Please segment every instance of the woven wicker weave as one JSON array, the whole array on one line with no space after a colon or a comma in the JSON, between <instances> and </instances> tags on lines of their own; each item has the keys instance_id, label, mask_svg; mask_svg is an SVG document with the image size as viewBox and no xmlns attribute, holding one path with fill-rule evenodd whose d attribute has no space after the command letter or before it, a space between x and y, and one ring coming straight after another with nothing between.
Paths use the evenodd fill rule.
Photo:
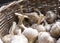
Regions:
<instances>
[{"instance_id":1,"label":"woven wicker weave","mask_svg":"<svg viewBox=\"0 0 60 43\"><path fill-rule=\"evenodd\" d=\"M20 12L20 8L19 7L20 5L19 4L20 2L15 1L7 5L1 7L0 10L0 36L3 36L8 33L8 31L13 21L16 21L16 16L13 14L16 12Z\"/></svg>"}]
</instances>

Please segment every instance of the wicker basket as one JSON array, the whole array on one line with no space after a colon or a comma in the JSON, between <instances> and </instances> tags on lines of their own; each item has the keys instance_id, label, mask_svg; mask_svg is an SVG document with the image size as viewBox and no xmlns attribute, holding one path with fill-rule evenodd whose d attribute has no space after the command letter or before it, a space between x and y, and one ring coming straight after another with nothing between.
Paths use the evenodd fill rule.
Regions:
<instances>
[{"instance_id":1,"label":"wicker basket","mask_svg":"<svg viewBox=\"0 0 60 43\"><path fill-rule=\"evenodd\" d=\"M19 4L20 2L15 1L7 5L1 7L0 10L0 36L3 36L7 34L11 25L13 21L17 21L17 19L15 15L13 14L16 12L20 12L20 6L19 8L20 5Z\"/></svg>"},{"instance_id":2,"label":"wicker basket","mask_svg":"<svg viewBox=\"0 0 60 43\"><path fill-rule=\"evenodd\" d=\"M20 12L20 1L15 1L7 5L3 6L0 8L0 36L3 36L6 35L8 33L9 29L12 24L13 21L17 21L17 19L16 16L14 15L15 12ZM44 10L45 12L46 10L52 10L52 11L56 11L57 12L60 9L59 7L60 7L60 2L57 2L57 3L46 3L47 4L47 6L44 5L44 3L41 4L43 6L41 7L40 5L37 7L40 8L42 11ZM55 6L53 6L54 4L57 4ZM53 4L53 5L52 4Z\"/></svg>"}]
</instances>

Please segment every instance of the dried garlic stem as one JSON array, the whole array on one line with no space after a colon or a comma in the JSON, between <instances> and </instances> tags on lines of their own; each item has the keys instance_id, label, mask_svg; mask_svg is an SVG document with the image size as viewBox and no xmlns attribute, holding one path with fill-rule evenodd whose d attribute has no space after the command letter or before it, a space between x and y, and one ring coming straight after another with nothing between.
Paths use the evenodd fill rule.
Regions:
<instances>
[{"instance_id":1,"label":"dried garlic stem","mask_svg":"<svg viewBox=\"0 0 60 43\"><path fill-rule=\"evenodd\" d=\"M40 14L38 21L37 25L38 24L40 24L43 20L44 22L45 16L43 14Z\"/></svg>"}]
</instances>

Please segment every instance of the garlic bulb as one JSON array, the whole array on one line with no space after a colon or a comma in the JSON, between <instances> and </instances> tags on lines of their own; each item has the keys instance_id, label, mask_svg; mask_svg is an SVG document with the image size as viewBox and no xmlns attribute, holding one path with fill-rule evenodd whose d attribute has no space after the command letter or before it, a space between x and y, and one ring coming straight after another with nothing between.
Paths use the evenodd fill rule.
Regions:
<instances>
[{"instance_id":1,"label":"garlic bulb","mask_svg":"<svg viewBox=\"0 0 60 43\"><path fill-rule=\"evenodd\" d=\"M9 43L28 43L28 39L23 35L21 33L21 29L19 29L17 33L17 35L15 35L11 38L11 42Z\"/></svg>"},{"instance_id":2,"label":"garlic bulb","mask_svg":"<svg viewBox=\"0 0 60 43\"><path fill-rule=\"evenodd\" d=\"M50 33L53 37L58 38L60 35L60 22L55 22L57 23L53 24L52 29L51 27Z\"/></svg>"},{"instance_id":3,"label":"garlic bulb","mask_svg":"<svg viewBox=\"0 0 60 43\"><path fill-rule=\"evenodd\" d=\"M14 34L13 31L15 29L16 23L14 21L12 26L11 26L9 34L4 36L2 39L4 43L10 43L11 39L11 36L12 38Z\"/></svg>"},{"instance_id":4,"label":"garlic bulb","mask_svg":"<svg viewBox=\"0 0 60 43\"><path fill-rule=\"evenodd\" d=\"M55 43L53 38L52 38L48 32L40 32L38 36L38 43Z\"/></svg>"},{"instance_id":5,"label":"garlic bulb","mask_svg":"<svg viewBox=\"0 0 60 43\"><path fill-rule=\"evenodd\" d=\"M51 11L47 11L46 16L46 20L50 23L54 22L55 21L57 17L55 13Z\"/></svg>"},{"instance_id":6,"label":"garlic bulb","mask_svg":"<svg viewBox=\"0 0 60 43\"><path fill-rule=\"evenodd\" d=\"M28 38L29 42L29 43L33 43L35 39L36 39L38 35L38 31L37 30L30 27L28 28L22 25L23 29L24 28L26 29L21 33L24 35Z\"/></svg>"},{"instance_id":7,"label":"garlic bulb","mask_svg":"<svg viewBox=\"0 0 60 43\"><path fill-rule=\"evenodd\" d=\"M60 37L56 42L56 43L60 43Z\"/></svg>"}]
</instances>

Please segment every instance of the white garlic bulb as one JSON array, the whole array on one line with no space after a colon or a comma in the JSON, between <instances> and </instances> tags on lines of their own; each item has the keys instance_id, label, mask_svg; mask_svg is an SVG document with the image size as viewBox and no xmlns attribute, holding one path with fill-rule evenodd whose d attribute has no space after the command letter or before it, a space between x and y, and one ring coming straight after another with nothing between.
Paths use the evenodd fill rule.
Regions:
<instances>
[{"instance_id":1,"label":"white garlic bulb","mask_svg":"<svg viewBox=\"0 0 60 43\"><path fill-rule=\"evenodd\" d=\"M55 22L57 23L53 24L52 29L51 27L50 33L53 37L58 38L60 35L60 22Z\"/></svg>"},{"instance_id":2,"label":"white garlic bulb","mask_svg":"<svg viewBox=\"0 0 60 43\"><path fill-rule=\"evenodd\" d=\"M11 38L11 42L9 43L28 43L28 39L23 35L21 33L21 29L19 29L17 33L17 35L15 35Z\"/></svg>"},{"instance_id":3,"label":"white garlic bulb","mask_svg":"<svg viewBox=\"0 0 60 43\"><path fill-rule=\"evenodd\" d=\"M54 43L54 39L52 38L48 32L40 32L38 36L38 43Z\"/></svg>"},{"instance_id":4,"label":"white garlic bulb","mask_svg":"<svg viewBox=\"0 0 60 43\"><path fill-rule=\"evenodd\" d=\"M50 23L54 22L57 17L55 13L51 11L47 11L46 16L47 19L46 20Z\"/></svg>"},{"instance_id":5,"label":"white garlic bulb","mask_svg":"<svg viewBox=\"0 0 60 43\"><path fill-rule=\"evenodd\" d=\"M30 27L29 28L25 27L25 30L21 33L24 35L28 38L29 42L29 43L33 43L35 39L36 39L38 35L38 31L37 30Z\"/></svg>"}]
</instances>

